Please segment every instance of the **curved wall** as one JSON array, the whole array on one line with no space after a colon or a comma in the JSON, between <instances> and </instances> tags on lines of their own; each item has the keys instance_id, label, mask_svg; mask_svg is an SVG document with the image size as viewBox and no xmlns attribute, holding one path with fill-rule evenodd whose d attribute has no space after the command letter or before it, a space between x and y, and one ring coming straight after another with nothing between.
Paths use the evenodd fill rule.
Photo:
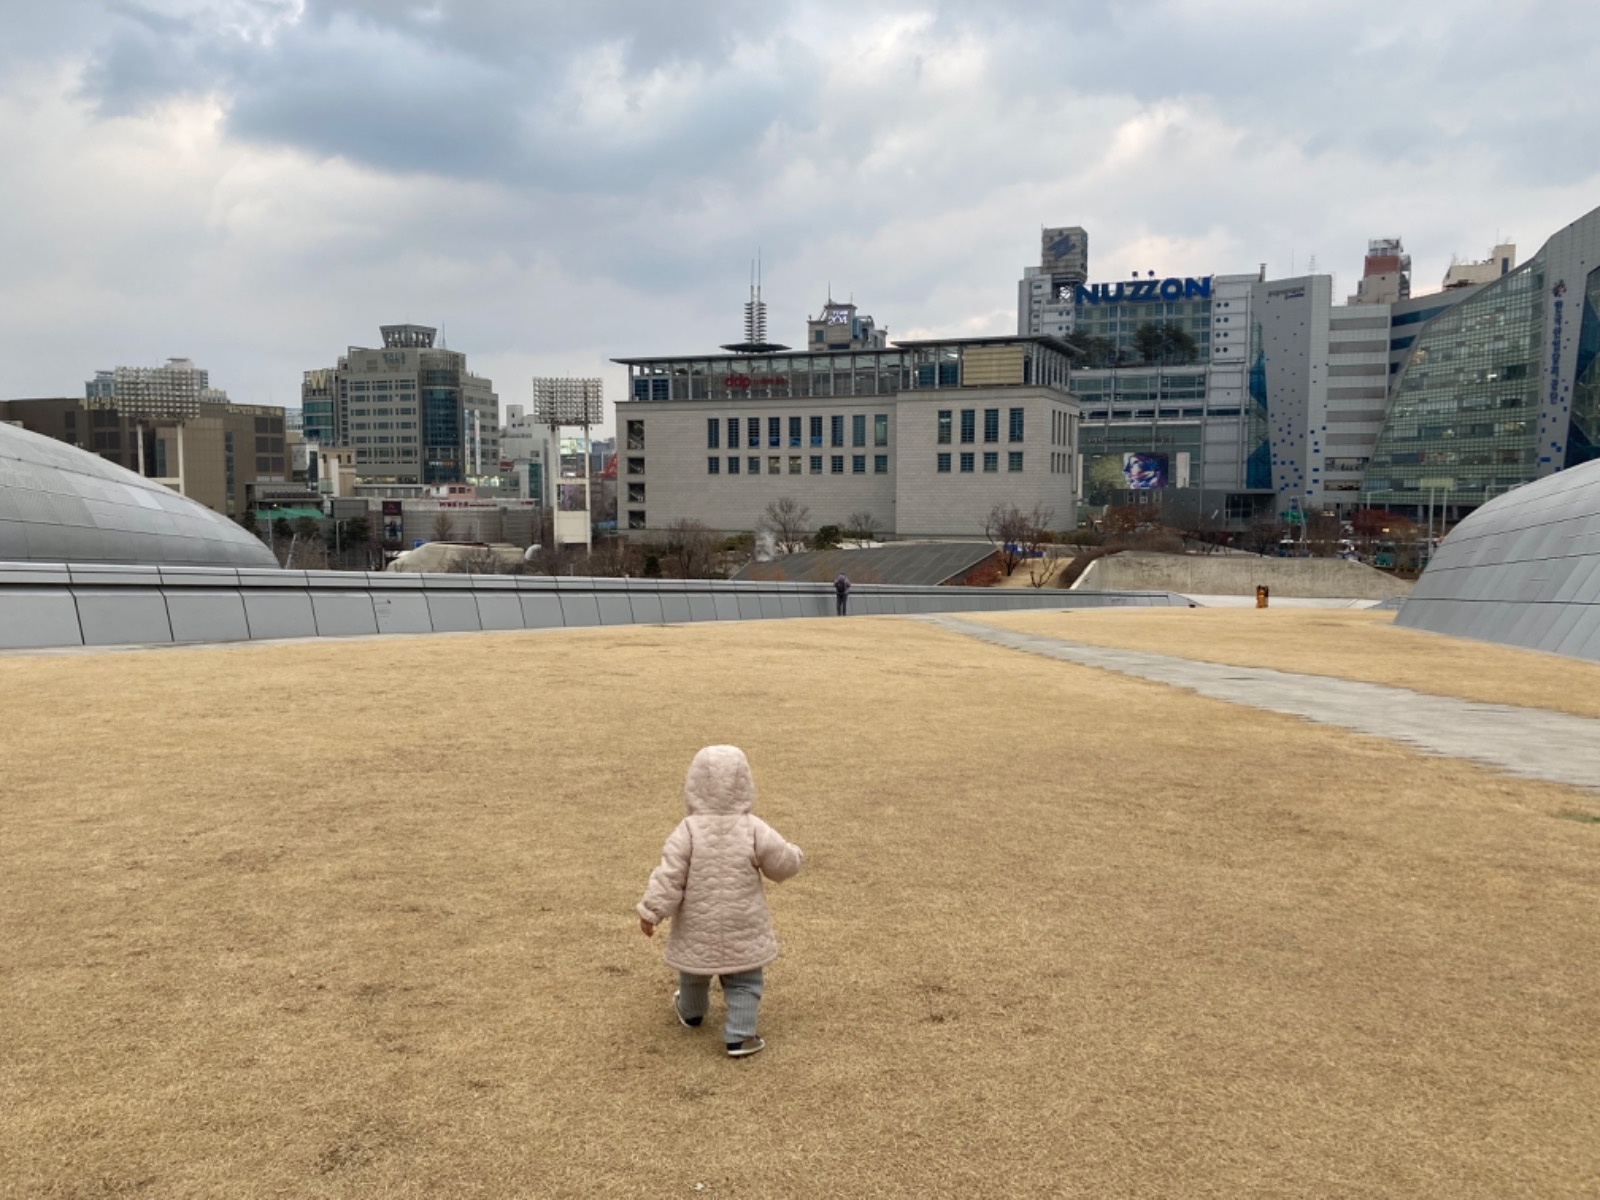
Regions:
<instances>
[{"instance_id":1,"label":"curved wall","mask_svg":"<svg viewBox=\"0 0 1600 1200\"><path fill-rule=\"evenodd\" d=\"M1600 462L1593 462L1551 475L1491 500L1461 522L1444 541L1402 608L1396 624L1430 631L1486 640L1600 661Z\"/></svg>"},{"instance_id":2,"label":"curved wall","mask_svg":"<svg viewBox=\"0 0 1600 1200\"><path fill-rule=\"evenodd\" d=\"M177 566L278 567L268 547L233 522L164 486L65 443L0 422L0 562L111 563Z\"/></svg>"}]
</instances>

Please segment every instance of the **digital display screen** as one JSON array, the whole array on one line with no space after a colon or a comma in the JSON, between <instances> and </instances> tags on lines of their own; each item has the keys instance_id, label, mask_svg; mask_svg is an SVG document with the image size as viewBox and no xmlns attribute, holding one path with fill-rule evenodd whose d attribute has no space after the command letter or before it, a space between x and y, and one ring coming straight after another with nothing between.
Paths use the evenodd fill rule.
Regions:
<instances>
[{"instance_id":1,"label":"digital display screen","mask_svg":"<svg viewBox=\"0 0 1600 1200\"><path fill-rule=\"evenodd\" d=\"M1131 490L1152 490L1166 488L1168 479L1168 456L1162 453L1142 452L1124 453L1122 470L1126 487Z\"/></svg>"},{"instance_id":2,"label":"digital display screen","mask_svg":"<svg viewBox=\"0 0 1600 1200\"><path fill-rule=\"evenodd\" d=\"M827 326L848 325L851 319L849 309L833 309L826 312L826 322Z\"/></svg>"}]
</instances>

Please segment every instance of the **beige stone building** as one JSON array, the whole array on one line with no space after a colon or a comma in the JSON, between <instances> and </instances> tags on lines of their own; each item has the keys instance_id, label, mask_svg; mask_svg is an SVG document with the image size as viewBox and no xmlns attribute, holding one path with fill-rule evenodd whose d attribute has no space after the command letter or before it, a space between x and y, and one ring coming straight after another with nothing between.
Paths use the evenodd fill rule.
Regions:
<instances>
[{"instance_id":1,"label":"beige stone building","mask_svg":"<svg viewBox=\"0 0 1600 1200\"><path fill-rule=\"evenodd\" d=\"M846 524L854 513L869 512L880 530L901 537L966 537L982 535L987 516L997 503L1052 509L1055 529L1075 526L1078 406L1068 387L1070 347L1051 338L1004 337L899 343L871 352L800 353L616 360L629 368L629 400L618 404L618 524L632 532L659 530L686 518L729 533L754 529L769 502L790 497L810 510L810 525Z\"/></svg>"}]
</instances>

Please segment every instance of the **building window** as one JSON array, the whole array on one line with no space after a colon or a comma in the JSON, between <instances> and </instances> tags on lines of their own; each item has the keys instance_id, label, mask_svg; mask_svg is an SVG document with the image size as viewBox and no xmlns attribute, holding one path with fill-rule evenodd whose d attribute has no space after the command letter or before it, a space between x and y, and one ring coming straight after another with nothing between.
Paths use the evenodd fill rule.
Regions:
<instances>
[{"instance_id":1,"label":"building window","mask_svg":"<svg viewBox=\"0 0 1600 1200\"><path fill-rule=\"evenodd\" d=\"M1014 443L1024 441L1024 408L1010 408L1009 413L1009 433L1008 440Z\"/></svg>"},{"instance_id":2,"label":"building window","mask_svg":"<svg viewBox=\"0 0 1600 1200\"><path fill-rule=\"evenodd\" d=\"M833 455L830 459L830 471L834 474L840 474L844 472L844 456L840 455Z\"/></svg>"},{"instance_id":3,"label":"building window","mask_svg":"<svg viewBox=\"0 0 1600 1200\"><path fill-rule=\"evenodd\" d=\"M628 515L628 528L631 530L641 530L646 528L646 513L642 510L629 510Z\"/></svg>"},{"instance_id":4,"label":"building window","mask_svg":"<svg viewBox=\"0 0 1600 1200\"><path fill-rule=\"evenodd\" d=\"M830 445L834 447L844 447L844 417L840 415L833 415L830 420L830 426L831 438Z\"/></svg>"},{"instance_id":5,"label":"building window","mask_svg":"<svg viewBox=\"0 0 1600 1200\"><path fill-rule=\"evenodd\" d=\"M768 442L769 448L776 448L782 445L782 419L778 417L769 417L768 422Z\"/></svg>"},{"instance_id":6,"label":"building window","mask_svg":"<svg viewBox=\"0 0 1600 1200\"><path fill-rule=\"evenodd\" d=\"M960 456L960 471L963 473L972 473L974 469L974 452L962 452Z\"/></svg>"},{"instance_id":7,"label":"building window","mask_svg":"<svg viewBox=\"0 0 1600 1200\"><path fill-rule=\"evenodd\" d=\"M874 419L874 446L883 447L888 445L888 414L875 414Z\"/></svg>"},{"instance_id":8,"label":"building window","mask_svg":"<svg viewBox=\"0 0 1600 1200\"><path fill-rule=\"evenodd\" d=\"M821 416L812 416L809 420L810 446L814 448L820 448L823 444L823 420Z\"/></svg>"},{"instance_id":9,"label":"building window","mask_svg":"<svg viewBox=\"0 0 1600 1200\"><path fill-rule=\"evenodd\" d=\"M809 469L811 474L819 474L823 473L823 455L810 456L809 463Z\"/></svg>"},{"instance_id":10,"label":"building window","mask_svg":"<svg viewBox=\"0 0 1600 1200\"><path fill-rule=\"evenodd\" d=\"M751 476L760 476L761 461L758 456L749 456L747 462L747 473Z\"/></svg>"},{"instance_id":11,"label":"building window","mask_svg":"<svg viewBox=\"0 0 1600 1200\"><path fill-rule=\"evenodd\" d=\"M952 410L937 410L937 444L950 444L952 439Z\"/></svg>"},{"instance_id":12,"label":"building window","mask_svg":"<svg viewBox=\"0 0 1600 1200\"><path fill-rule=\"evenodd\" d=\"M951 469L951 454L948 452L941 452L937 454L937 469L938 473L950 473Z\"/></svg>"},{"instance_id":13,"label":"building window","mask_svg":"<svg viewBox=\"0 0 1600 1200\"><path fill-rule=\"evenodd\" d=\"M768 459L768 475L778 475L782 473L782 460L780 456L770 456Z\"/></svg>"},{"instance_id":14,"label":"building window","mask_svg":"<svg viewBox=\"0 0 1600 1200\"><path fill-rule=\"evenodd\" d=\"M999 409L984 409L984 442L989 443L996 443L999 439Z\"/></svg>"},{"instance_id":15,"label":"building window","mask_svg":"<svg viewBox=\"0 0 1600 1200\"><path fill-rule=\"evenodd\" d=\"M993 473L998 471L998 452L990 452L983 453L983 471L986 473Z\"/></svg>"},{"instance_id":16,"label":"building window","mask_svg":"<svg viewBox=\"0 0 1600 1200\"><path fill-rule=\"evenodd\" d=\"M799 448L802 444L802 417L795 416L789 418L789 448Z\"/></svg>"},{"instance_id":17,"label":"building window","mask_svg":"<svg viewBox=\"0 0 1600 1200\"><path fill-rule=\"evenodd\" d=\"M879 454L874 456L874 474L888 474L888 456L885 454Z\"/></svg>"},{"instance_id":18,"label":"building window","mask_svg":"<svg viewBox=\"0 0 1600 1200\"><path fill-rule=\"evenodd\" d=\"M642 457L630 457L627 461L627 473L630 475L641 475L645 474L645 459Z\"/></svg>"},{"instance_id":19,"label":"building window","mask_svg":"<svg viewBox=\"0 0 1600 1200\"><path fill-rule=\"evenodd\" d=\"M750 449L759 448L761 444L760 417L749 417L747 423L747 435L746 444Z\"/></svg>"},{"instance_id":20,"label":"building window","mask_svg":"<svg viewBox=\"0 0 1600 1200\"><path fill-rule=\"evenodd\" d=\"M789 474L794 475L798 475L802 473L802 456L789 456Z\"/></svg>"},{"instance_id":21,"label":"building window","mask_svg":"<svg viewBox=\"0 0 1600 1200\"><path fill-rule=\"evenodd\" d=\"M740 474L741 459L737 456L731 456L728 458L727 473L731 475L736 475Z\"/></svg>"},{"instance_id":22,"label":"building window","mask_svg":"<svg viewBox=\"0 0 1600 1200\"><path fill-rule=\"evenodd\" d=\"M728 448L733 449L739 448L740 442L740 418L729 418L727 423L728 425Z\"/></svg>"},{"instance_id":23,"label":"building window","mask_svg":"<svg viewBox=\"0 0 1600 1200\"><path fill-rule=\"evenodd\" d=\"M708 473L713 475L720 474L721 459L716 456L709 456L707 462L707 467Z\"/></svg>"},{"instance_id":24,"label":"building window","mask_svg":"<svg viewBox=\"0 0 1600 1200\"><path fill-rule=\"evenodd\" d=\"M646 485L642 483L628 483L627 488L627 499L630 504L644 504L646 497Z\"/></svg>"},{"instance_id":25,"label":"building window","mask_svg":"<svg viewBox=\"0 0 1600 1200\"><path fill-rule=\"evenodd\" d=\"M1023 471L1023 451L1010 451L1008 457L1008 470L1011 472L1019 472Z\"/></svg>"},{"instance_id":26,"label":"building window","mask_svg":"<svg viewBox=\"0 0 1600 1200\"><path fill-rule=\"evenodd\" d=\"M866 455L852 455L852 474L866 474Z\"/></svg>"},{"instance_id":27,"label":"building window","mask_svg":"<svg viewBox=\"0 0 1600 1200\"><path fill-rule=\"evenodd\" d=\"M856 447L866 446L866 418L864 414L857 414L852 416L852 445Z\"/></svg>"},{"instance_id":28,"label":"building window","mask_svg":"<svg viewBox=\"0 0 1600 1200\"><path fill-rule=\"evenodd\" d=\"M975 440L975 410L968 409L960 411L960 440L962 444L972 444Z\"/></svg>"},{"instance_id":29,"label":"building window","mask_svg":"<svg viewBox=\"0 0 1600 1200\"><path fill-rule=\"evenodd\" d=\"M721 418L708 418L707 423L707 449L720 449Z\"/></svg>"},{"instance_id":30,"label":"building window","mask_svg":"<svg viewBox=\"0 0 1600 1200\"><path fill-rule=\"evenodd\" d=\"M627 450L645 450L644 424L643 420L629 420L626 425Z\"/></svg>"}]
</instances>

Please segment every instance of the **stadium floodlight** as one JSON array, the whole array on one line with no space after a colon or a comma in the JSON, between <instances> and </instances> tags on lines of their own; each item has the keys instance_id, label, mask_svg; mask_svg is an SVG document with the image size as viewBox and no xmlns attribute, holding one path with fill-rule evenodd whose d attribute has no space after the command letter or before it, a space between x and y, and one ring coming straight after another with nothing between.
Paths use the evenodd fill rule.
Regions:
<instances>
[{"instance_id":1,"label":"stadium floodlight","mask_svg":"<svg viewBox=\"0 0 1600 1200\"><path fill-rule=\"evenodd\" d=\"M552 426L592 426L601 424L605 418L601 383L600 379L535 378L532 414L537 423Z\"/></svg>"}]
</instances>

